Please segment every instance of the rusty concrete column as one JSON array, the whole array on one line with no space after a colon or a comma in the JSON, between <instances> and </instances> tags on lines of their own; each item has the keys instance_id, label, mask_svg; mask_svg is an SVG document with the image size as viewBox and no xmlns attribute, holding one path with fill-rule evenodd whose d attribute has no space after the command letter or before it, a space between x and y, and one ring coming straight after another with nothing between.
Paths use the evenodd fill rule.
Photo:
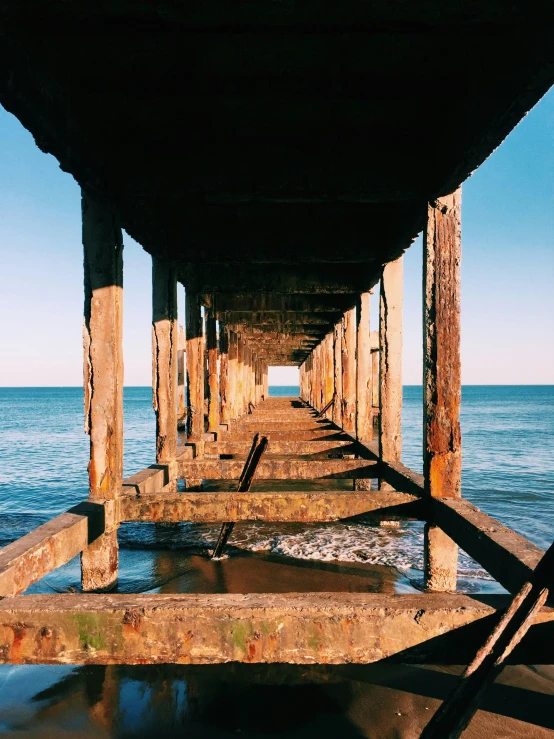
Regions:
<instances>
[{"instance_id":1,"label":"rusty concrete column","mask_svg":"<svg viewBox=\"0 0 554 739\"><path fill-rule=\"evenodd\" d=\"M182 419L185 415L185 333L183 325L179 325L178 330L178 341L177 364L177 418Z\"/></svg>"},{"instance_id":2,"label":"rusty concrete column","mask_svg":"<svg viewBox=\"0 0 554 739\"><path fill-rule=\"evenodd\" d=\"M264 363L263 372L263 390L264 398L267 399L269 395L268 374L268 365Z\"/></svg>"},{"instance_id":3,"label":"rusty concrete column","mask_svg":"<svg viewBox=\"0 0 554 739\"><path fill-rule=\"evenodd\" d=\"M219 322L219 350L220 356L219 379L220 405L220 419L222 424L228 424L230 420L229 387L229 341L228 330L223 323Z\"/></svg>"},{"instance_id":4,"label":"rusty concrete column","mask_svg":"<svg viewBox=\"0 0 554 739\"><path fill-rule=\"evenodd\" d=\"M342 427L346 433L355 437L356 429L355 419L356 409L356 328L355 307L344 313L342 321L342 381L343 403L343 422Z\"/></svg>"},{"instance_id":5,"label":"rusty concrete column","mask_svg":"<svg viewBox=\"0 0 554 739\"><path fill-rule=\"evenodd\" d=\"M204 355L203 322L202 318L200 296L192 291L186 291L186 358L187 380L187 436L189 441L196 442L203 440L204 428Z\"/></svg>"},{"instance_id":6,"label":"rusty concrete column","mask_svg":"<svg viewBox=\"0 0 554 739\"><path fill-rule=\"evenodd\" d=\"M237 364L237 392L236 396L237 404L237 418L241 418L245 411L244 386L244 381L245 371L244 367L245 363L245 345L240 335L238 341Z\"/></svg>"},{"instance_id":7,"label":"rusty concrete column","mask_svg":"<svg viewBox=\"0 0 554 739\"><path fill-rule=\"evenodd\" d=\"M178 353L177 286L176 271L173 266L153 258L152 263L152 381L153 403L156 420L156 463L172 462L175 458L177 446L177 359Z\"/></svg>"},{"instance_id":8,"label":"rusty concrete column","mask_svg":"<svg viewBox=\"0 0 554 739\"><path fill-rule=\"evenodd\" d=\"M83 328L85 432L90 436L89 497L93 502L116 498L120 495L123 470L123 362L122 339L123 289L123 245L121 229L118 220L111 207L82 191L82 235L84 251L84 324ZM111 589L116 582L118 574L118 554L117 527L108 524L104 533L93 542L81 555L82 587L84 591Z\"/></svg>"},{"instance_id":9,"label":"rusty concrete column","mask_svg":"<svg viewBox=\"0 0 554 739\"><path fill-rule=\"evenodd\" d=\"M375 411L378 411L380 403L380 374L379 349L371 351L372 370L371 374L372 380L372 406Z\"/></svg>"},{"instance_id":10,"label":"rusty concrete column","mask_svg":"<svg viewBox=\"0 0 554 739\"><path fill-rule=\"evenodd\" d=\"M373 430L372 407L372 371L370 329L370 292L364 292L359 297L356 313L357 322L356 331L357 340L356 363L357 378L356 407L356 437L360 442L367 443L372 440Z\"/></svg>"},{"instance_id":11,"label":"rusty concrete column","mask_svg":"<svg viewBox=\"0 0 554 739\"><path fill-rule=\"evenodd\" d=\"M343 418L342 412L343 408L342 370L342 332L343 326L341 320L334 325L333 338L333 350L334 390L334 399L332 419L335 424L342 428Z\"/></svg>"},{"instance_id":12,"label":"rusty concrete column","mask_svg":"<svg viewBox=\"0 0 554 739\"><path fill-rule=\"evenodd\" d=\"M326 370L326 394L325 405L331 404L326 414L326 417L331 420L333 416L334 386L334 348L333 333L331 332L325 336Z\"/></svg>"},{"instance_id":13,"label":"rusty concrete column","mask_svg":"<svg viewBox=\"0 0 554 739\"><path fill-rule=\"evenodd\" d=\"M379 426L379 454L382 461L395 463L401 461L402 446L401 423L402 401L402 312L403 266L402 257L384 266L380 289L380 327L379 331L380 353L380 403ZM380 490L388 490L392 489L386 482L380 481Z\"/></svg>"},{"instance_id":14,"label":"rusty concrete column","mask_svg":"<svg viewBox=\"0 0 554 739\"><path fill-rule=\"evenodd\" d=\"M424 422L424 472L426 493L432 497L461 498L461 436L459 419L461 399L460 321L461 207L461 189L430 204L424 240L424 285L423 308L424 341L423 354ZM458 555L458 546L438 527L427 524L425 531L425 577L427 589L437 591L451 591L456 589Z\"/></svg>"},{"instance_id":15,"label":"rusty concrete column","mask_svg":"<svg viewBox=\"0 0 554 739\"><path fill-rule=\"evenodd\" d=\"M211 309L207 315L207 330L208 372L209 378L208 382L209 388L208 433L215 433L219 432L220 414L219 381L218 372L218 352L217 329L216 319Z\"/></svg>"},{"instance_id":16,"label":"rusty concrete column","mask_svg":"<svg viewBox=\"0 0 554 739\"><path fill-rule=\"evenodd\" d=\"M228 369L229 373L228 390L228 396L230 419L235 420L238 416L237 394L238 388L238 341L237 334L233 331L229 331L229 350Z\"/></svg>"},{"instance_id":17,"label":"rusty concrete column","mask_svg":"<svg viewBox=\"0 0 554 739\"><path fill-rule=\"evenodd\" d=\"M320 411L322 407L321 403L322 397L322 378L321 355L321 344L318 344L314 351L314 374L315 396L315 407L317 411Z\"/></svg>"}]
</instances>

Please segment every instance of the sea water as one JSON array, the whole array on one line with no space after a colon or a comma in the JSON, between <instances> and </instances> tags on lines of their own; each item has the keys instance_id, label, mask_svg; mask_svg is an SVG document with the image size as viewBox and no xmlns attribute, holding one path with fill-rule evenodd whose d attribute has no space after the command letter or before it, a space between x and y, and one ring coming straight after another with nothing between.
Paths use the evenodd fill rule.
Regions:
<instances>
[{"instance_id":1,"label":"sea water","mask_svg":"<svg viewBox=\"0 0 554 739\"><path fill-rule=\"evenodd\" d=\"M461 415L463 442L463 493L472 503L545 549L549 545L554 534L554 386L464 386ZM83 393L81 388L0 388L0 546L7 544L87 497L88 438L83 431ZM421 522L405 522L397 529L382 528L362 519L355 522L319 524L273 524L251 523L234 527L233 544L249 550L330 562L357 562L393 566L418 588L423 574L423 534ZM124 524L120 530L121 560L119 589L136 592L156 588L159 572L151 571L138 556L138 552L159 549L207 551L217 535L218 526L185 523L166 528L148 524ZM127 387L124 393L126 477L151 463L155 456L155 428L149 387ZM418 472L422 469L422 388L408 385L404 390L403 415L403 461ZM475 562L462 553L460 559L460 589L467 591L500 589ZM79 588L78 558L32 588L37 591ZM270 396L298 395L298 387L271 387Z\"/></svg>"}]
</instances>

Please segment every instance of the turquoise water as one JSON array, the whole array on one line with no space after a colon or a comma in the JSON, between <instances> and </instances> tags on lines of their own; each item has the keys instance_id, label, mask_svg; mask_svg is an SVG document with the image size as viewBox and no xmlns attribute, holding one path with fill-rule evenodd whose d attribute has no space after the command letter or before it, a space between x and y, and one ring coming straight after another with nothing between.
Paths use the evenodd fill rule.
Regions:
<instances>
[{"instance_id":1,"label":"turquoise water","mask_svg":"<svg viewBox=\"0 0 554 739\"><path fill-rule=\"evenodd\" d=\"M472 502L542 547L549 546L554 530L554 386L465 386L463 392L461 420L463 436L463 493ZM0 547L87 497L88 439L84 433L82 388L0 388ZM359 523L266 528L252 523L240 528L240 543L249 548L313 559L359 561L389 564L409 573L415 581L422 568L421 525L406 523L398 534ZM129 475L151 463L154 458L154 420L149 387L125 387L125 475ZM177 533L168 532L161 542L153 527L143 524L123 527L121 534L122 556L141 547L207 545L212 534L211 528L183 524ZM421 387L404 387L403 434L403 461L415 470L421 470L422 421L421 408ZM487 577L469 558L461 558L461 572L466 579ZM270 395L296 395L299 388L272 387ZM73 563L74 579L78 582L78 562Z\"/></svg>"}]
</instances>

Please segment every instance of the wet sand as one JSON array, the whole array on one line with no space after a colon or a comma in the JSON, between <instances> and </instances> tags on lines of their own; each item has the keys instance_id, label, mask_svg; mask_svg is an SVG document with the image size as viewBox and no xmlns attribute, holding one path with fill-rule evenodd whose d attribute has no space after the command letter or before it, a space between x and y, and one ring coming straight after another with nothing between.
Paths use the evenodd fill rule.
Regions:
<instances>
[{"instance_id":1,"label":"wet sand","mask_svg":"<svg viewBox=\"0 0 554 739\"><path fill-rule=\"evenodd\" d=\"M190 739L218 739L222 737L313 739L331 737L385 739L415 739L436 708L454 685L460 668L394 665L344 666L230 665L197 667L177 666L98 667L6 666L0 667L0 735L11 739L29 737L186 737ZM248 552L230 547L228 557L214 564L205 554L162 550L125 552L125 560L157 583L151 592L289 592L316 591L407 592L414 589L395 569L383 566L294 560L273 555ZM467 739L554 737L554 668L509 667L492 688L466 734ZM73 579L71 567L58 581Z\"/></svg>"}]
</instances>

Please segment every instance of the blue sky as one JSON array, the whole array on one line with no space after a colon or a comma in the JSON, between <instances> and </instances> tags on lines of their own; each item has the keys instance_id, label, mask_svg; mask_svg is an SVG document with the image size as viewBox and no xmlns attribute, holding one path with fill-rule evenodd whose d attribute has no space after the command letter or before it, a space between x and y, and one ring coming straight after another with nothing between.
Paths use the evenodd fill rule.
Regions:
<instances>
[{"instance_id":1,"label":"blue sky","mask_svg":"<svg viewBox=\"0 0 554 739\"><path fill-rule=\"evenodd\" d=\"M462 262L462 379L465 384L521 384L554 383L554 88L547 94L491 156L464 185L462 204L463 257ZM82 380L81 334L83 293L79 188L70 175L62 172L54 158L39 151L30 135L13 116L0 108L0 312L0 386L80 385ZM147 385L151 383L150 336L150 257L131 239L126 236L124 258L125 309L124 340L126 385ZM404 344L404 383L421 384L421 236L405 255ZM287 384L296 380L295 368L282 368L269 375L274 384ZM372 329L377 328L377 298L372 303ZM182 288L179 292L181 312L184 300Z\"/></svg>"}]
</instances>

